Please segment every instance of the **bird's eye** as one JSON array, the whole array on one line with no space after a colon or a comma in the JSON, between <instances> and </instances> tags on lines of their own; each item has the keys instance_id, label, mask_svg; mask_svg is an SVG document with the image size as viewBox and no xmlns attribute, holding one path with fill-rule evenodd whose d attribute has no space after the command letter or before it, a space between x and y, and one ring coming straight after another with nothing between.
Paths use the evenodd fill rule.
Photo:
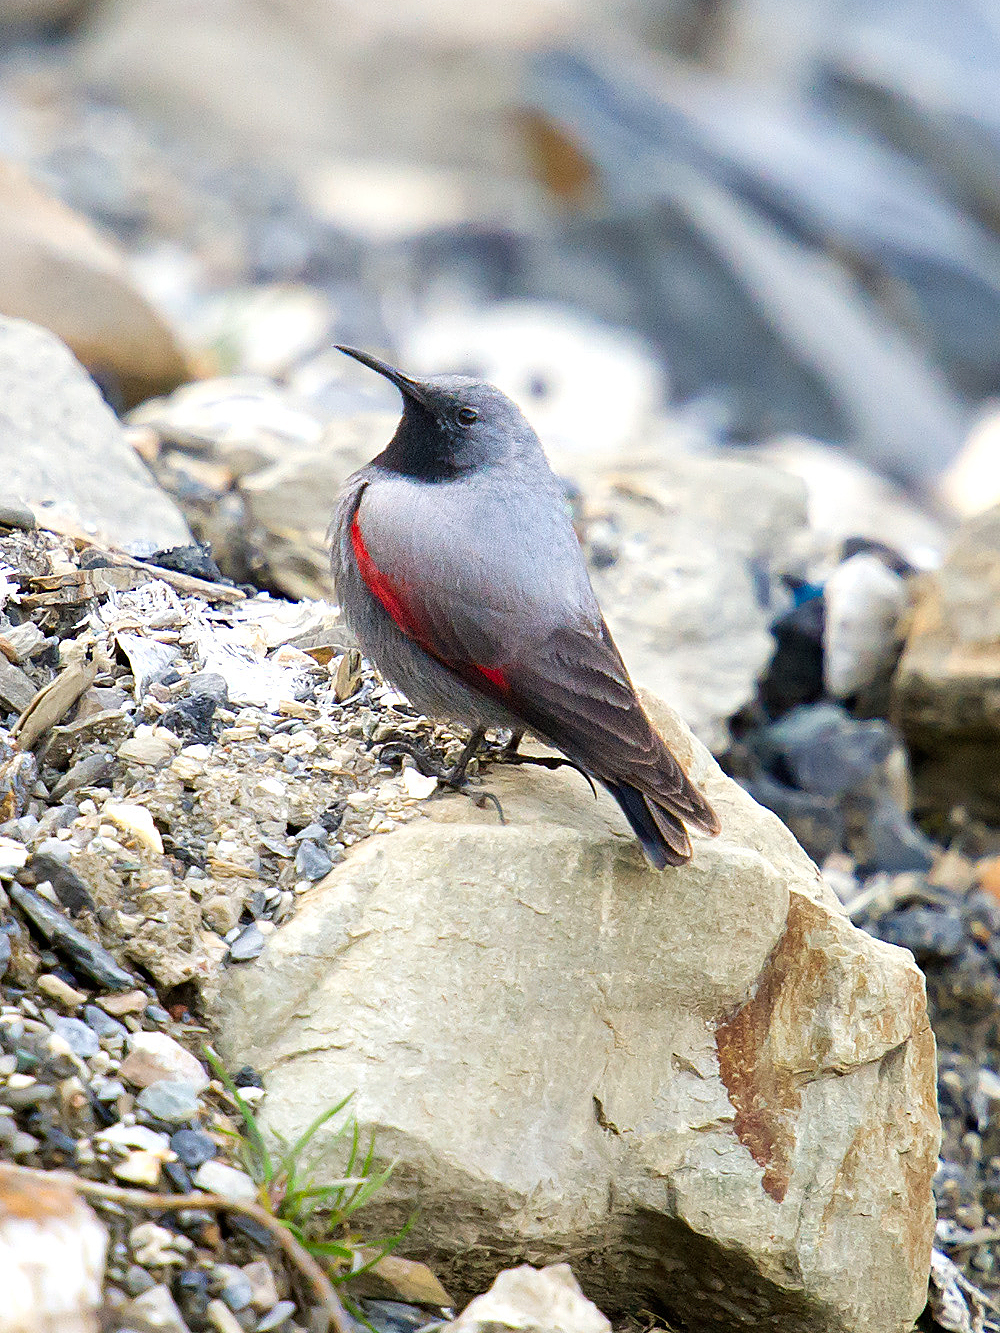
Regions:
<instances>
[{"instance_id":1,"label":"bird's eye","mask_svg":"<svg viewBox=\"0 0 1000 1333\"><path fill-rule=\"evenodd\" d=\"M474 409L467 407L462 407L457 414L457 419L461 425L468 426L476 422L478 418L478 414Z\"/></svg>"}]
</instances>

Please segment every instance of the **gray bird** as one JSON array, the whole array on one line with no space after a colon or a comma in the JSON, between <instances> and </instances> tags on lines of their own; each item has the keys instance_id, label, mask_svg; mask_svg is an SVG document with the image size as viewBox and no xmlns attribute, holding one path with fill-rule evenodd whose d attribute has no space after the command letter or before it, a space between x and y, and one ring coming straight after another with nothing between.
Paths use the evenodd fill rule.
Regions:
<instances>
[{"instance_id":1,"label":"gray bird","mask_svg":"<svg viewBox=\"0 0 1000 1333\"><path fill-rule=\"evenodd\" d=\"M410 377L365 352L338 348L391 381L403 394L403 418L385 450L345 482L331 526L332 564L340 605L368 658L426 716L460 722L471 730L470 741L447 781L461 784L469 760L491 727L510 731L512 754L527 729L603 785L619 804L648 858L657 869L689 860L691 848L685 824L710 835L719 832L718 819L647 718L598 605L567 510L563 488L549 467L539 440L517 406L493 385L463 376Z\"/></svg>"}]
</instances>

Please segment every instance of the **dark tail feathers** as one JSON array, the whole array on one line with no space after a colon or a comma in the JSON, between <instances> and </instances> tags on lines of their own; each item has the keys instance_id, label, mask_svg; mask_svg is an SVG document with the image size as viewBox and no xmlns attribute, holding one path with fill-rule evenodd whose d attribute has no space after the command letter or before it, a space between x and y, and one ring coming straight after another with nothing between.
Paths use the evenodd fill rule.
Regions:
<instances>
[{"instance_id":1,"label":"dark tail feathers","mask_svg":"<svg viewBox=\"0 0 1000 1333\"><path fill-rule=\"evenodd\" d=\"M676 815L633 786L623 782L615 783L605 781L603 784L618 803L650 862L660 871L667 865L676 866L684 864L691 856L691 845L683 823Z\"/></svg>"}]
</instances>

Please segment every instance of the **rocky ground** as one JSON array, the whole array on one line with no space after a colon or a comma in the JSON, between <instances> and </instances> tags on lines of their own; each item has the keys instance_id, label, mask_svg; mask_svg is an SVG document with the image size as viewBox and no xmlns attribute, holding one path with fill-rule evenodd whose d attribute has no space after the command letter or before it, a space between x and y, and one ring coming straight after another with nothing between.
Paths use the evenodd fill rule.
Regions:
<instances>
[{"instance_id":1,"label":"rocky ground","mask_svg":"<svg viewBox=\"0 0 1000 1333\"><path fill-rule=\"evenodd\" d=\"M967 1333L1000 1328L1000 795L995 762L1000 530L992 427L970 431L974 401L991 392L999 284L990 202L942 150L929 180L899 166L927 137L877 149L812 114L739 104L771 151L766 169L726 134L727 85L549 51L514 78L511 53L555 31L534 5L510 6L504 33L477 34L453 8L447 59L433 15L419 47L339 24L333 44L317 3L292 30L265 1L212 5L167 30L157 4L52 3L0 15L0 584L0 1259L42 1246L51 1260L0 1311L0 1333L102 1329L194 1333L344 1333L360 1314L379 1333L438 1326L506 1270L453 1324L598 1333L615 1328L907 1331L931 1294L920 1325ZM482 764L483 803L440 790L421 755L453 758L463 738L420 717L360 658L329 600L324 533L337 487L393 430L394 392L330 349L339 340L386 350L416 370L482 370L528 404L566 491L610 627L637 679L681 713L649 707L723 813L724 834L668 881L644 870L619 820L573 776ZM267 1176L252 1123L290 1135L353 1092L333 1125L358 1125L397 1170L361 1211L303 1235L339 1247L326 1268L278 1221L291 1186ZM874 97L865 59L896 20L883 13L807 55L848 105ZM361 86L376 36L393 85L380 122L386 154L416 165L359 164ZM717 17L715 68L739 68L767 5ZM411 65L461 89L412 114ZM694 5L659 6L659 29L695 46ZM817 159L857 186L830 198ZM337 1179L350 1129L315 1179ZM852 452L777 431L852 438ZM417 1214L391 1258L378 1247ZM804 60L808 23L788 39ZM628 32L649 37L641 3Z\"/></svg>"}]
</instances>

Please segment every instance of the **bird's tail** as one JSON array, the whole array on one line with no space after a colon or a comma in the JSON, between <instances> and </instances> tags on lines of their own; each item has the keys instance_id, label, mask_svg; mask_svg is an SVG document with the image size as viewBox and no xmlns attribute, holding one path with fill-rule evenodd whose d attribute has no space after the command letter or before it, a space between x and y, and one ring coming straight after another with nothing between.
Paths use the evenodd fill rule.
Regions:
<instances>
[{"instance_id":1,"label":"bird's tail","mask_svg":"<svg viewBox=\"0 0 1000 1333\"><path fill-rule=\"evenodd\" d=\"M650 862L660 871L667 865L680 866L691 858L692 849L683 820L710 835L719 832L717 817L699 792L689 783L689 789L662 801L625 781L614 782L604 781L604 785L620 806Z\"/></svg>"}]
</instances>

